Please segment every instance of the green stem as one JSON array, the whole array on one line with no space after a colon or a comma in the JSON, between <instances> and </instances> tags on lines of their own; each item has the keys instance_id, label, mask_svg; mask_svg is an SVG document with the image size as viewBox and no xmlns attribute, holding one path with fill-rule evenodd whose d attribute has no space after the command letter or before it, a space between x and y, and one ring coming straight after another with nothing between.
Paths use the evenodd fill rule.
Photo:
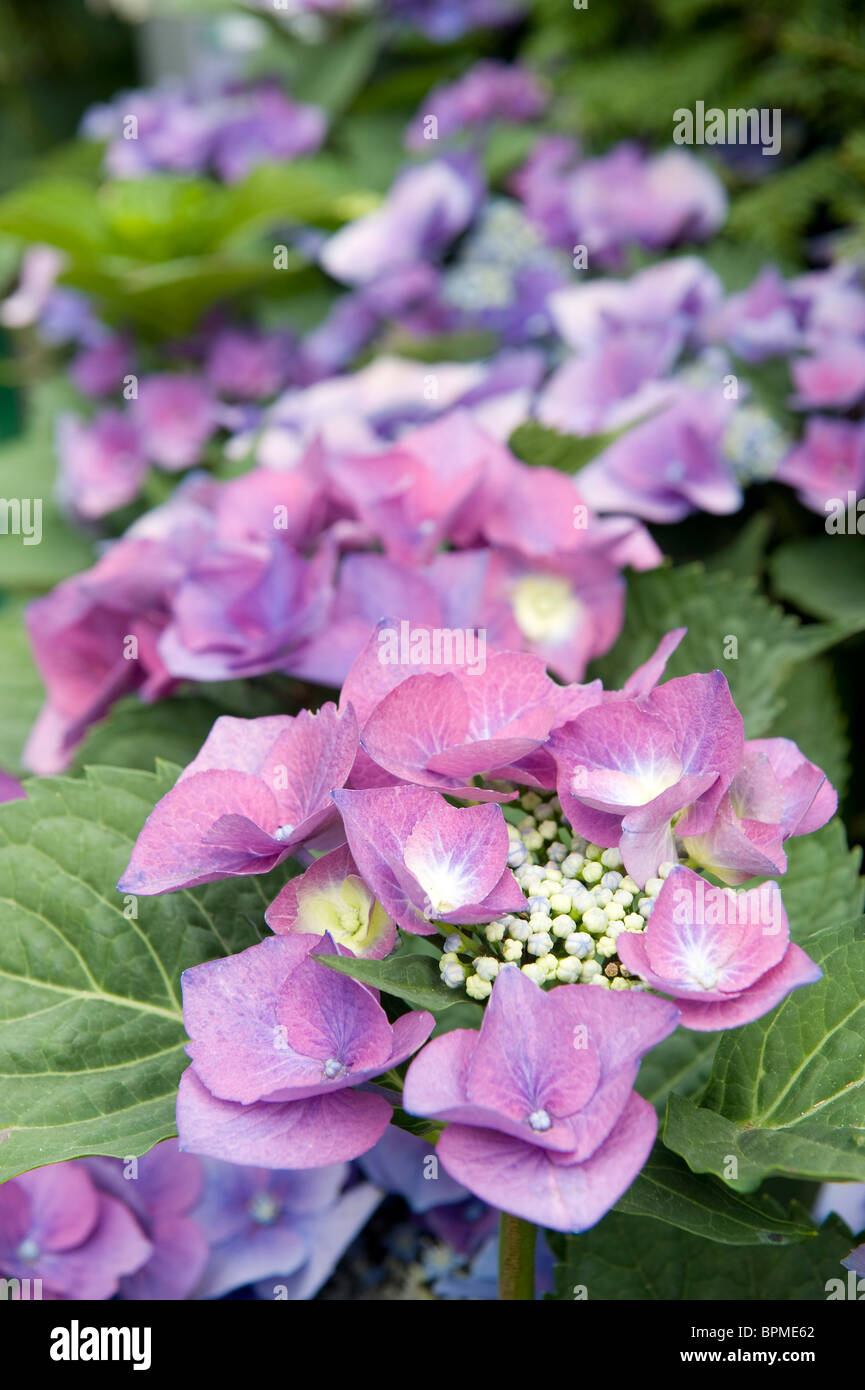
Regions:
<instances>
[{"instance_id":1,"label":"green stem","mask_svg":"<svg viewBox=\"0 0 865 1390\"><path fill-rule=\"evenodd\" d=\"M499 1240L499 1300L504 1301L533 1301L535 1297L534 1286L534 1255L537 1229L535 1225L512 1215L502 1212L500 1217Z\"/></svg>"}]
</instances>

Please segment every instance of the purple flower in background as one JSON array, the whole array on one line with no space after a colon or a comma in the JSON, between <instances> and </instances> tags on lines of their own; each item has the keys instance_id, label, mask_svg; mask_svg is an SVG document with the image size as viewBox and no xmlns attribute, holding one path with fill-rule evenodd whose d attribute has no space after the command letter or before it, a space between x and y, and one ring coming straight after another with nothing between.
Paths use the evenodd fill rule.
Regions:
<instances>
[{"instance_id":1,"label":"purple flower in background","mask_svg":"<svg viewBox=\"0 0 865 1390\"><path fill-rule=\"evenodd\" d=\"M135 500L149 466L140 444L137 432L127 415L118 410L109 409L100 412L88 423L69 413L58 420L56 444L59 468L59 491L61 499L78 515L87 519L100 517Z\"/></svg>"},{"instance_id":2,"label":"purple flower in background","mask_svg":"<svg viewBox=\"0 0 865 1390\"><path fill-rule=\"evenodd\" d=\"M343 846L320 857L300 875L287 883L264 914L266 922L276 934L303 933L319 936L327 933L335 942L355 955L381 959L389 954L396 941L396 926L364 883L347 846Z\"/></svg>"},{"instance_id":3,"label":"purple flower in background","mask_svg":"<svg viewBox=\"0 0 865 1390\"><path fill-rule=\"evenodd\" d=\"M284 334L262 334L249 330L226 328L220 332L209 346L204 376L214 391L226 396L246 401L258 401L274 396L284 387L293 364L296 349L291 338Z\"/></svg>"},{"instance_id":4,"label":"purple flower in background","mask_svg":"<svg viewBox=\"0 0 865 1390\"><path fill-rule=\"evenodd\" d=\"M111 103L94 106L86 114L81 126L83 137L106 142L105 167L110 176L135 179L159 170L190 174L211 172L227 182L236 182L262 163L288 160L317 150L327 134L327 117L320 108L293 102L273 80L243 86L238 84L212 89L174 83L150 89L120 93Z\"/></svg>"},{"instance_id":5,"label":"purple flower in background","mask_svg":"<svg viewBox=\"0 0 865 1390\"><path fill-rule=\"evenodd\" d=\"M806 422L802 441L792 449L775 473L776 479L796 489L799 499L805 506L824 516L831 500L839 498L846 508L848 490L858 495L865 491L865 426L860 422L855 423L815 415Z\"/></svg>"},{"instance_id":6,"label":"purple flower in background","mask_svg":"<svg viewBox=\"0 0 865 1390\"><path fill-rule=\"evenodd\" d=\"M795 989L820 979L823 973L799 946L790 942L788 922L778 886L773 881L745 892L714 888L692 870L676 865L665 880L643 932L623 932L617 939L618 954L626 968L657 990L676 998L684 1027L704 1031L742 1026L765 1014Z\"/></svg>"},{"instance_id":7,"label":"purple flower in background","mask_svg":"<svg viewBox=\"0 0 865 1390\"><path fill-rule=\"evenodd\" d=\"M469 224L477 210L482 192L481 179L472 157L461 154L437 159L408 169L398 177L380 208L346 225L326 242L320 256L321 264L335 279L351 285L367 284L380 276L421 260L438 257Z\"/></svg>"},{"instance_id":8,"label":"purple flower in background","mask_svg":"<svg viewBox=\"0 0 865 1390\"><path fill-rule=\"evenodd\" d=\"M865 1242L853 1250L848 1257L841 1261L842 1265L847 1269L852 1271L862 1279L865 1280Z\"/></svg>"},{"instance_id":9,"label":"purple flower in background","mask_svg":"<svg viewBox=\"0 0 865 1390\"><path fill-rule=\"evenodd\" d=\"M218 541L190 565L174 596L171 619L160 640L160 656L174 676L197 680L219 680L250 676L275 669L292 670L295 652L319 630L327 614L334 559L326 549L309 560L302 556L272 527L268 541Z\"/></svg>"},{"instance_id":10,"label":"purple flower in background","mask_svg":"<svg viewBox=\"0 0 865 1390\"><path fill-rule=\"evenodd\" d=\"M361 1230L381 1200L381 1191L367 1182L346 1186L351 1169L344 1163L308 1170L281 1172L206 1159L203 1163L205 1177L204 1194L194 1214L210 1241L210 1258L193 1295L196 1299L217 1298L245 1284L258 1283L260 1297L310 1300L331 1274L341 1254Z\"/></svg>"},{"instance_id":11,"label":"purple flower in background","mask_svg":"<svg viewBox=\"0 0 865 1390\"><path fill-rule=\"evenodd\" d=\"M376 1145L359 1159L359 1165L366 1177L384 1192L398 1195L404 1199L413 1213L425 1213L438 1206L463 1202L471 1194L445 1172L440 1172L433 1143L392 1124Z\"/></svg>"},{"instance_id":12,"label":"purple flower in background","mask_svg":"<svg viewBox=\"0 0 865 1390\"><path fill-rule=\"evenodd\" d=\"M82 393L93 398L100 398L119 391L126 375L132 371L133 359L130 343L123 334L106 332L96 342L84 345L71 364L70 375L75 384Z\"/></svg>"},{"instance_id":13,"label":"purple flower in background","mask_svg":"<svg viewBox=\"0 0 865 1390\"><path fill-rule=\"evenodd\" d=\"M414 120L406 131L405 144L411 150L424 150L431 139L445 139L464 130L487 126L496 122L528 122L543 113L548 101L541 86L531 71L516 65L486 59L477 63L457 81L434 88L424 99ZM434 117L435 125L430 125L430 117Z\"/></svg>"},{"instance_id":14,"label":"purple flower in background","mask_svg":"<svg viewBox=\"0 0 865 1390\"><path fill-rule=\"evenodd\" d=\"M720 391L698 390L678 382L663 391L660 411L633 425L580 471L579 487L588 504L600 512L623 512L653 522L674 523L698 509L725 516L742 506L742 492L722 451L724 431L735 404L722 398Z\"/></svg>"},{"instance_id":15,"label":"purple flower in background","mask_svg":"<svg viewBox=\"0 0 865 1390\"><path fill-rule=\"evenodd\" d=\"M203 1174L201 1162L191 1155L179 1153L175 1139L157 1145L138 1160L91 1158L84 1165L99 1190L123 1203L135 1217L153 1247L150 1258L136 1271L121 1278L118 1293L123 1300L179 1300L187 1298L198 1282L208 1258L208 1239L192 1211L201 1197Z\"/></svg>"},{"instance_id":16,"label":"purple flower in background","mask_svg":"<svg viewBox=\"0 0 865 1390\"><path fill-rule=\"evenodd\" d=\"M42 1298L81 1301L109 1299L117 1292L122 1277L136 1272L152 1256L152 1248L126 1204L99 1191L82 1164L67 1162L43 1167L10 1180L0 1187L0 1275L7 1279L42 1280Z\"/></svg>"},{"instance_id":17,"label":"purple flower in background","mask_svg":"<svg viewBox=\"0 0 865 1390\"><path fill-rule=\"evenodd\" d=\"M792 287L787 284L775 268L770 266L763 269L746 291L731 295L709 312L700 328L706 341L723 341L747 363L757 363L771 357L789 353L803 345L800 311Z\"/></svg>"},{"instance_id":18,"label":"purple flower in background","mask_svg":"<svg viewBox=\"0 0 865 1390\"><path fill-rule=\"evenodd\" d=\"M794 358L791 363L791 373L797 391L792 403L799 409L817 409L828 408L847 409L857 404L865 393L865 346L854 341L834 341L813 356Z\"/></svg>"},{"instance_id":19,"label":"purple flower in background","mask_svg":"<svg viewBox=\"0 0 865 1390\"><path fill-rule=\"evenodd\" d=\"M132 419L138 431L142 449L150 462L170 471L185 469L201 461L201 453L217 427L217 406L206 385L196 377L171 373L163 373L142 379L131 408Z\"/></svg>"},{"instance_id":20,"label":"purple flower in background","mask_svg":"<svg viewBox=\"0 0 865 1390\"><path fill-rule=\"evenodd\" d=\"M263 83L227 103L227 119L215 125L212 140L211 158L217 175L228 183L238 182L259 164L288 161L318 149L325 139L328 124L325 112L318 107L294 102L284 94L276 83Z\"/></svg>"},{"instance_id":21,"label":"purple flower in background","mask_svg":"<svg viewBox=\"0 0 865 1390\"><path fill-rule=\"evenodd\" d=\"M185 1024L191 1039L187 1049L193 1063L181 1079L176 1112L180 1145L186 1151L250 1165L283 1168L316 1168L355 1157L375 1145L390 1121L391 1105L381 1094L358 1088L365 1082L397 1066L422 1045L435 1025L431 1014L419 1010L404 1014L391 1026L372 992L360 983L321 964L308 953L336 954L330 938L293 935L269 938L243 952L187 970L182 977Z\"/></svg>"},{"instance_id":22,"label":"purple flower in background","mask_svg":"<svg viewBox=\"0 0 865 1390\"><path fill-rule=\"evenodd\" d=\"M568 984L545 992L518 969L504 966L497 975L480 1030L456 1029L430 1042L409 1067L403 1094L404 1109L448 1124L436 1147L442 1164L454 1178L483 1199L529 1221L563 1231L588 1230L610 1209L639 1173L654 1141L658 1123L653 1108L631 1090L643 1054L675 1030L679 1010L665 1001L641 995L618 995ZM511 1044L515 1035L521 1040L518 1051Z\"/></svg>"},{"instance_id":23,"label":"purple flower in background","mask_svg":"<svg viewBox=\"0 0 865 1390\"><path fill-rule=\"evenodd\" d=\"M330 799L331 789L345 785L357 751L357 725L350 706L340 714L330 702L313 714L305 710L295 717L275 715L250 720L220 716L195 759L184 769L174 787L159 801L139 834L119 891L151 895L238 875L268 872L302 844L319 843L339 824Z\"/></svg>"},{"instance_id":24,"label":"purple flower in background","mask_svg":"<svg viewBox=\"0 0 865 1390\"><path fill-rule=\"evenodd\" d=\"M520 19L525 11L525 0L386 0L386 8L393 17L436 42L450 42L477 28L497 27L514 23Z\"/></svg>"},{"instance_id":25,"label":"purple flower in background","mask_svg":"<svg viewBox=\"0 0 865 1390\"><path fill-rule=\"evenodd\" d=\"M509 844L506 824L498 807L487 805L453 808L436 792L423 787L401 786L335 791L332 796L341 814L350 849L366 883L398 926L419 934L433 934L432 918L455 924L489 922L501 914L521 910L525 900L507 864Z\"/></svg>"}]
</instances>

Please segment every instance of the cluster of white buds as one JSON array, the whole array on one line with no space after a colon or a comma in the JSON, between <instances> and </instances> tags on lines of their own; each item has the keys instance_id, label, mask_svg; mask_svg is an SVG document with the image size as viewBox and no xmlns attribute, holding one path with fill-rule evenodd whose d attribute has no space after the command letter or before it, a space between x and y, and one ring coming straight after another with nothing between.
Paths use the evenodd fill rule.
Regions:
<instances>
[{"instance_id":1,"label":"cluster of white buds","mask_svg":"<svg viewBox=\"0 0 865 1390\"><path fill-rule=\"evenodd\" d=\"M451 988L464 988L470 998L482 1002L490 996L494 979L503 964L514 963L540 985L584 983L619 991L644 988L619 961L616 943L621 932L642 932L664 881L675 864L665 862L642 889L625 873L619 850L599 847L574 834L564 819L559 799L526 792L517 805L504 807L510 842L508 862L526 898L526 912L507 915L473 931L484 939L484 946L457 933L447 938L440 966L443 982Z\"/></svg>"}]
</instances>

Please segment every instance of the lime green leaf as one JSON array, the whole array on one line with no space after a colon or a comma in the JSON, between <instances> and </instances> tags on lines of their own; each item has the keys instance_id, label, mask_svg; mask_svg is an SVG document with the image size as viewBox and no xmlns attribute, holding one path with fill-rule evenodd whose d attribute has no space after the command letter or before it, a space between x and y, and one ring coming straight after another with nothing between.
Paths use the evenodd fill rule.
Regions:
<instances>
[{"instance_id":1,"label":"lime green leaf","mask_svg":"<svg viewBox=\"0 0 865 1390\"><path fill-rule=\"evenodd\" d=\"M736 1245L764 1245L768 1243L786 1243L806 1239L813 1234L813 1227L800 1220L791 1220L772 1199L741 1196L716 1180L695 1176L677 1157L658 1145L636 1180L613 1209L625 1215L649 1216L717 1243Z\"/></svg>"},{"instance_id":2,"label":"lime green leaf","mask_svg":"<svg viewBox=\"0 0 865 1390\"><path fill-rule=\"evenodd\" d=\"M519 458L530 465L547 467L571 474L576 473L617 438L621 430L582 436L565 434L530 419L516 428L509 438L508 447Z\"/></svg>"},{"instance_id":3,"label":"lime green leaf","mask_svg":"<svg viewBox=\"0 0 865 1390\"><path fill-rule=\"evenodd\" d=\"M460 992L448 989L442 982L435 958L427 954L400 955L381 960L323 955L313 957L330 968L403 1000L415 1007L436 1012L465 1001Z\"/></svg>"},{"instance_id":4,"label":"lime green leaf","mask_svg":"<svg viewBox=\"0 0 865 1390\"><path fill-rule=\"evenodd\" d=\"M700 1237L647 1218L628 1217L613 1211L594 1229L565 1241L564 1260L555 1268L555 1297L563 1302L585 1297L589 1300L714 1301L825 1301L827 1279L846 1274L840 1262L849 1252L852 1237L838 1217L830 1217L814 1238L790 1246L708 1246Z\"/></svg>"},{"instance_id":5,"label":"lime green leaf","mask_svg":"<svg viewBox=\"0 0 865 1390\"><path fill-rule=\"evenodd\" d=\"M178 769L162 764L156 774L108 768L89 769L85 779L34 779L27 783L28 798L0 808L0 1180L35 1167L86 1154L138 1155L174 1132L175 1087L186 1064L179 983L182 970L212 958L239 951L262 938L264 909L282 885L283 877L233 879L154 898L124 897L114 889L145 817L173 782Z\"/></svg>"}]
</instances>

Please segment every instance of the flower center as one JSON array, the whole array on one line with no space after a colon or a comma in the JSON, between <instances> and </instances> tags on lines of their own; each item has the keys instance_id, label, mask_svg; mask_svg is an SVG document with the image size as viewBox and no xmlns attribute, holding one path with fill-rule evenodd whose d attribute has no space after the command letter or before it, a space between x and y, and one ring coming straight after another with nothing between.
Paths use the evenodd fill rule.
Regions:
<instances>
[{"instance_id":1,"label":"flower center","mask_svg":"<svg viewBox=\"0 0 865 1390\"><path fill-rule=\"evenodd\" d=\"M27 1237L20 1242L16 1252L16 1258L23 1263L33 1263L39 1258L41 1251L37 1242L31 1237Z\"/></svg>"},{"instance_id":2,"label":"flower center","mask_svg":"<svg viewBox=\"0 0 865 1390\"><path fill-rule=\"evenodd\" d=\"M268 1226L275 1223L281 1211L281 1205L273 1196L266 1192L256 1192L248 1204L248 1211L253 1221L257 1224Z\"/></svg>"}]
</instances>

